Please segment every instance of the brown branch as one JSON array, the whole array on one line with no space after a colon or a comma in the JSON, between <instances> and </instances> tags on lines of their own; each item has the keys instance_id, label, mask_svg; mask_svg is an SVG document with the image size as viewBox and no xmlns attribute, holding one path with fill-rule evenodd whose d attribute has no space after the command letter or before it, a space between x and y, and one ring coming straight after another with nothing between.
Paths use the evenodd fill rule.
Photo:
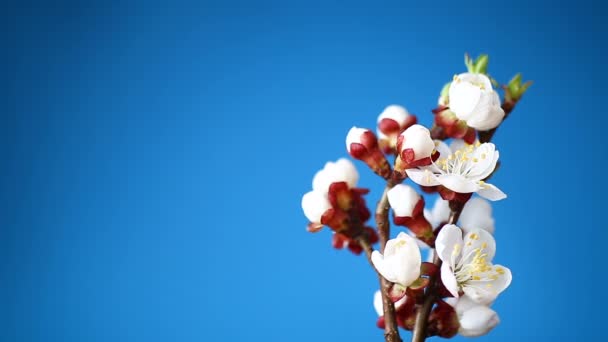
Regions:
<instances>
[{"instance_id":1,"label":"brown branch","mask_svg":"<svg viewBox=\"0 0 608 342\"><path fill-rule=\"evenodd\" d=\"M437 276L435 275L430 278L429 286L427 291L425 300L419 310L417 314L412 336L412 342L424 342L427 336L427 329L428 319L435 302L438 298L437 293L439 285L437 282ZM453 201L449 203L451 211L450 216L447 224L456 224L464 207L464 203ZM442 262L436 253L434 253L434 258L433 262L436 264L438 269L440 269Z\"/></svg>"},{"instance_id":2,"label":"brown branch","mask_svg":"<svg viewBox=\"0 0 608 342\"><path fill-rule=\"evenodd\" d=\"M402 341L400 337L396 320L394 304L390 298L389 293L391 283L379 274L380 287L382 298L384 314L385 330L385 342L400 342ZM389 211L388 192L395 184L393 181L389 180L379 201L376 208L375 218L379 237L380 252L384 253L384 248L390 237Z\"/></svg>"}]
</instances>

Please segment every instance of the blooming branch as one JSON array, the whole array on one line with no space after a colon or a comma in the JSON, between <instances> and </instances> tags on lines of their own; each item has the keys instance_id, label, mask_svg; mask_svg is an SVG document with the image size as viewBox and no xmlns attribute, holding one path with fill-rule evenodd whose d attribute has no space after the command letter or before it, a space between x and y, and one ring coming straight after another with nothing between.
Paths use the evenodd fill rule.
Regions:
<instances>
[{"instance_id":1,"label":"blooming branch","mask_svg":"<svg viewBox=\"0 0 608 342\"><path fill-rule=\"evenodd\" d=\"M419 124L417 117L398 104L386 107L377 118L377 135L368 129L352 127L346 137L346 149L350 156L364 163L387 183L375 211L375 229L365 223L372 216L364 197L370 191L358 187L359 172L347 158L328 163L313 177L312 190L302 197L302 208L309 221L307 231L318 232L327 225L332 231L333 248L350 250L354 254L364 253L379 277L380 288L373 299L378 316L377 326L384 329L385 342L401 342L399 328L412 331L412 341L421 342L431 335L450 338L457 334L472 337L488 334L500 321L498 314L489 307L511 283L512 275L508 267L492 264L497 244L493 236L495 223L490 202L505 199L508 195L487 181L498 169L499 151L490 141L498 128L532 83L524 82L519 74L503 87L504 96L501 104L498 83L488 75L488 55L482 55L474 60L466 55L465 62L468 72L459 74L443 87L434 116L434 126L430 130ZM391 209L394 225L406 228L409 232L400 231L392 240L389 220ZM425 209L425 194L439 194L433 209ZM429 250L432 262L423 262L420 248ZM408 178L421 189L421 194L412 185L402 184ZM388 156L394 156L394 164L389 163ZM375 242L379 242L378 250L372 249Z\"/></svg>"}]
</instances>

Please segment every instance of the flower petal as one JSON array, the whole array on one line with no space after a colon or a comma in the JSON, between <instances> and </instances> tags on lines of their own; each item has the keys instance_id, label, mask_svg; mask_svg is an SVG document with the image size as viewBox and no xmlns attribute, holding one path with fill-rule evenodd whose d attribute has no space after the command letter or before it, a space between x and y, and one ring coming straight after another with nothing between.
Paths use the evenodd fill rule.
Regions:
<instances>
[{"instance_id":1,"label":"flower petal","mask_svg":"<svg viewBox=\"0 0 608 342\"><path fill-rule=\"evenodd\" d=\"M444 262L441 267L441 279L443 283L446 288L454 297L459 298L459 287L456 280L455 276L449 264Z\"/></svg>"},{"instance_id":2,"label":"flower petal","mask_svg":"<svg viewBox=\"0 0 608 342\"><path fill-rule=\"evenodd\" d=\"M487 183L484 183L480 190L477 191L478 194L483 197L491 201L494 201L501 200L507 197L507 195L495 186L491 184Z\"/></svg>"},{"instance_id":3,"label":"flower petal","mask_svg":"<svg viewBox=\"0 0 608 342\"><path fill-rule=\"evenodd\" d=\"M437 179L437 177L428 169L407 169L406 172L409 178L414 182L420 185L425 186L436 186L441 184Z\"/></svg>"},{"instance_id":4,"label":"flower petal","mask_svg":"<svg viewBox=\"0 0 608 342\"><path fill-rule=\"evenodd\" d=\"M512 278L511 270L501 265L494 265L491 271L484 275L485 278L491 277L490 281L485 280L477 281L470 281L463 287L463 291L475 301L481 304L488 305L496 299L496 297L510 285Z\"/></svg>"},{"instance_id":5,"label":"flower petal","mask_svg":"<svg viewBox=\"0 0 608 342\"><path fill-rule=\"evenodd\" d=\"M440 259L446 264L451 264L452 255L455 248L460 249L455 253L458 254L462 248L463 241L462 238L462 230L455 225L450 224L443 226L438 235L435 242L436 250ZM458 245L459 247L454 247Z\"/></svg>"},{"instance_id":6,"label":"flower petal","mask_svg":"<svg viewBox=\"0 0 608 342\"><path fill-rule=\"evenodd\" d=\"M459 220L461 229L467 233L475 228L483 229L492 234L494 233L494 219L492 213L492 205L486 200L479 197L475 197L468 200L463 209Z\"/></svg>"},{"instance_id":7,"label":"flower petal","mask_svg":"<svg viewBox=\"0 0 608 342\"><path fill-rule=\"evenodd\" d=\"M437 179L439 183L449 189L455 192L462 193L469 193L476 192L480 187L473 181L468 179L463 176L456 174L444 174L442 175L438 175Z\"/></svg>"},{"instance_id":8,"label":"flower petal","mask_svg":"<svg viewBox=\"0 0 608 342\"><path fill-rule=\"evenodd\" d=\"M494 328L500 321L499 317L495 311L486 306L480 305L473 307L459 315L459 324L460 322L459 334L468 337L478 337L486 334Z\"/></svg>"},{"instance_id":9,"label":"flower petal","mask_svg":"<svg viewBox=\"0 0 608 342\"><path fill-rule=\"evenodd\" d=\"M387 263L383 255L378 251L373 251L371 257L372 262L377 271L381 275L386 279L391 282L395 282L396 278L393 272L393 268Z\"/></svg>"},{"instance_id":10,"label":"flower petal","mask_svg":"<svg viewBox=\"0 0 608 342\"><path fill-rule=\"evenodd\" d=\"M304 213L307 218L310 222L319 223L321 220L321 218L326 211L331 208L331 205L325 194L318 191L311 191L302 196L301 205Z\"/></svg>"}]
</instances>

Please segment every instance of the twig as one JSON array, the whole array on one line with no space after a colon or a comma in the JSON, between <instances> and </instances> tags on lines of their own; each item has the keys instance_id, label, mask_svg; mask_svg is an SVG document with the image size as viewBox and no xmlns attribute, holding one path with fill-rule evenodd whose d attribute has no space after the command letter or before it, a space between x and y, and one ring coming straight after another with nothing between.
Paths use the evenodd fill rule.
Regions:
<instances>
[{"instance_id":1,"label":"twig","mask_svg":"<svg viewBox=\"0 0 608 342\"><path fill-rule=\"evenodd\" d=\"M401 337L400 337L396 320L394 304L390 298L389 293L391 283L385 279L380 274L380 286L382 297L385 327L385 342L402 342ZM380 252L384 253L384 248L390 237L389 210L388 191L395 185L393 181L389 180L386 186L381 198L377 204L375 216L379 239Z\"/></svg>"}]
</instances>

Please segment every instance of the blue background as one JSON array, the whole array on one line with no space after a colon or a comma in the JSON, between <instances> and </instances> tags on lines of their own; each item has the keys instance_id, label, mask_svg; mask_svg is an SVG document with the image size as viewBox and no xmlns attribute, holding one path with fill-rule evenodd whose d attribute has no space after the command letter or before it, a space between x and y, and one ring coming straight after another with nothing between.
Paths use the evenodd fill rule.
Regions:
<instances>
[{"instance_id":1,"label":"blue background","mask_svg":"<svg viewBox=\"0 0 608 342\"><path fill-rule=\"evenodd\" d=\"M329 1L293 3L278 2L107 3L4 4L2 12L2 97L0 207L0 341L240 341L247 339L273 341L382 341L371 299L377 282L364 258L330 248L330 233L307 234L299 199L310 187L312 175L326 162L345 155L344 136L352 125L373 127L378 114L387 104L401 103L428 125L442 85L464 69L463 52L491 54L490 73L503 82L519 71L536 82L495 137L503 163L493 182L510 195L496 206L498 253L496 260L512 269L515 281L494 306L503 321L484 341L594 339L603 330L594 307L603 294L599 249L606 239L605 225L599 221L601 194L607 190L602 174L607 154L602 136L605 126L605 20L593 15L603 11L598 2L578 1L572 4L520 1L437 3L432 7L421 2L363 3ZM367 200L373 204L381 192L382 182L360 165L361 185L373 189Z\"/></svg>"}]
</instances>

